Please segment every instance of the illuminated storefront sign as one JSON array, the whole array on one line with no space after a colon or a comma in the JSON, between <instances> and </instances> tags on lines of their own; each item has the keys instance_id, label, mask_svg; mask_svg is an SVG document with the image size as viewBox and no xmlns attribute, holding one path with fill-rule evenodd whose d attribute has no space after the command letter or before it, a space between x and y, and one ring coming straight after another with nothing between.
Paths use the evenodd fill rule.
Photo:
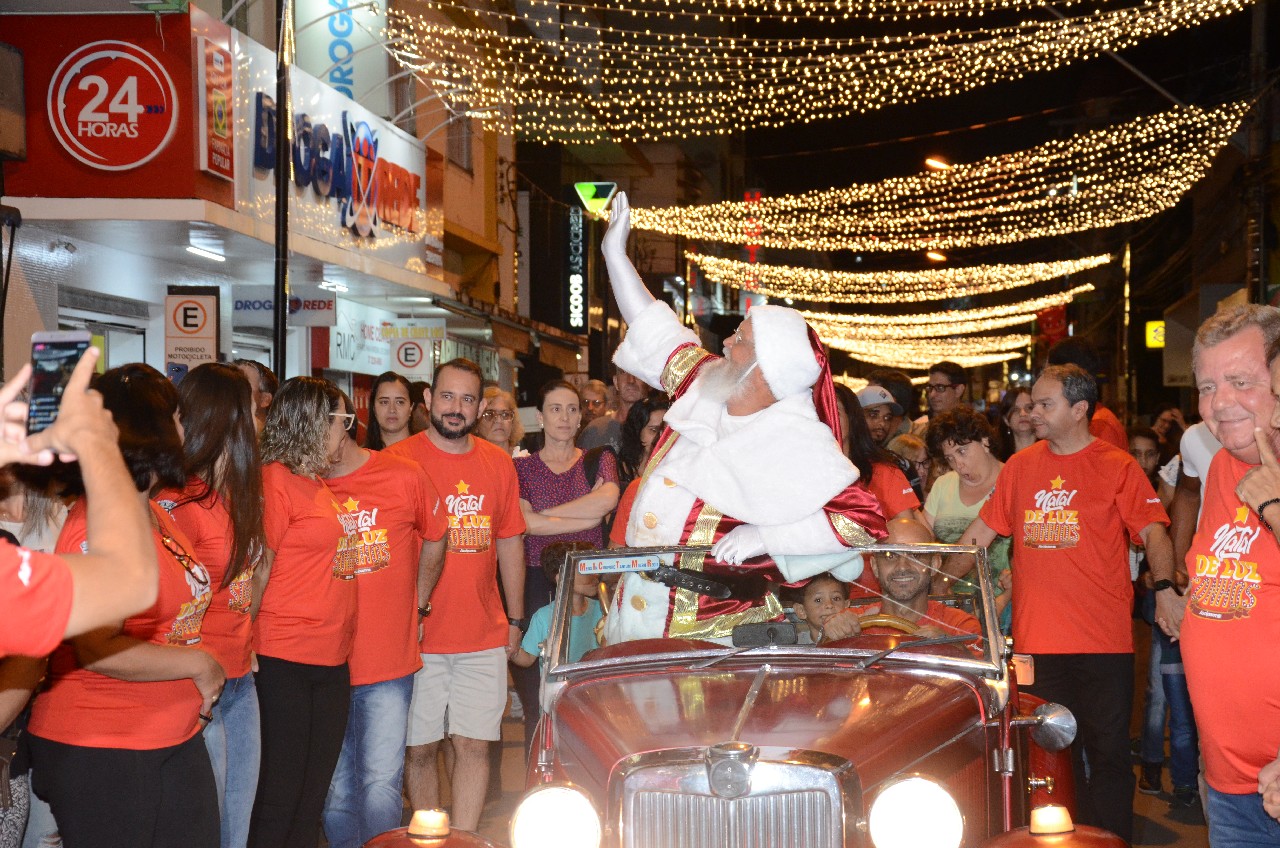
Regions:
<instances>
[{"instance_id":1,"label":"illuminated storefront sign","mask_svg":"<svg viewBox=\"0 0 1280 848\"><path fill-rule=\"evenodd\" d=\"M586 278L584 217L581 209L572 205L568 210L568 235L566 251L566 269L565 314L566 326L572 331L583 332L586 326Z\"/></svg>"},{"instance_id":2,"label":"illuminated storefront sign","mask_svg":"<svg viewBox=\"0 0 1280 848\"><path fill-rule=\"evenodd\" d=\"M95 41L73 50L57 68L48 86L47 110L54 137L71 156L90 167L106 171L130 170L149 162L170 143L178 124L178 93L170 76L157 57L139 46L121 41Z\"/></svg>"}]
</instances>

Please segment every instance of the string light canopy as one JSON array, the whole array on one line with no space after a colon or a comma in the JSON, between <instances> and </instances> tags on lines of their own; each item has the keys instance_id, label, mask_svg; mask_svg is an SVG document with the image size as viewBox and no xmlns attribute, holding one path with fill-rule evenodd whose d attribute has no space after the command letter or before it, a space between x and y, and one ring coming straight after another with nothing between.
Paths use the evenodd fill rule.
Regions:
<instances>
[{"instance_id":1,"label":"string light canopy","mask_svg":"<svg viewBox=\"0 0 1280 848\"><path fill-rule=\"evenodd\" d=\"M917 369L923 370L942 360L953 361L966 368L995 363L1024 356L1032 338L1028 334L989 337L975 337L957 340L947 339L931 339L869 342L822 338L831 348L844 351L854 358L873 365L912 370Z\"/></svg>"},{"instance_id":2,"label":"string light canopy","mask_svg":"<svg viewBox=\"0 0 1280 848\"><path fill-rule=\"evenodd\" d=\"M451 90L476 109L513 104L515 109L487 123L541 142L651 141L727 134L763 127L779 127L871 111L889 105L952 95L992 83L1058 68L1245 8L1251 0L1150 0L1130 7L1097 10L1077 17L1023 23L1009 27L842 39L783 38L773 39L700 34L696 26L673 25L669 16L662 28L627 29L598 24L599 16L548 7L546 19L527 16L525 32L505 33L506 26L474 27L445 23L400 9L389 8L385 40L398 62ZM476 12L458 1L427 0L437 18L449 20ZM924 10L928 0L899 0Z\"/></svg>"},{"instance_id":3,"label":"string light canopy","mask_svg":"<svg viewBox=\"0 0 1280 848\"><path fill-rule=\"evenodd\" d=\"M709 280L773 297L824 303L886 304L930 301L996 293L1080 273L1109 263L1113 257L1103 254L1072 260L1018 264L1000 264L903 271L849 272L754 263L686 251L685 258L698 266Z\"/></svg>"},{"instance_id":4,"label":"string light canopy","mask_svg":"<svg viewBox=\"0 0 1280 848\"><path fill-rule=\"evenodd\" d=\"M1207 171L1217 153L1238 128L1250 105L1240 101L1209 110L1188 106L968 164L878 182L770 198L751 203L727 202L694 207L633 208L632 228L702 240L788 249L882 251L904 250L919 251L1005 244L1105 227L1149 217L1175 204Z\"/></svg>"},{"instance_id":5,"label":"string light canopy","mask_svg":"<svg viewBox=\"0 0 1280 848\"><path fill-rule=\"evenodd\" d=\"M1033 10L1052 5L1057 8L1077 6L1085 0L941 0L727 0L681 4L670 0L630 0L610 4L586 2L582 0L529 0L529 7L543 9L545 18L560 20L573 15L612 13L640 21L659 21L680 20L728 22L781 22L836 23L852 19L889 20L948 17L978 17L991 12ZM434 7L453 4L419 0L419 5ZM510 14L491 9L484 11L497 16L506 16Z\"/></svg>"},{"instance_id":6,"label":"string light canopy","mask_svg":"<svg viewBox=\"0 0 1280 848\"><path fill-rule=\"evenodd\" d=\"M1086 283L1058 293L1001 305L987 306L963 310L947 310L905 315L887 315L801 311L807 320L846 326L865 325L869 326L916 325L933 325L989 319L1024 313L1032 313L1068 304L1078 295L1095 290L1092 285Z\"/></svg>"}]
</instances>

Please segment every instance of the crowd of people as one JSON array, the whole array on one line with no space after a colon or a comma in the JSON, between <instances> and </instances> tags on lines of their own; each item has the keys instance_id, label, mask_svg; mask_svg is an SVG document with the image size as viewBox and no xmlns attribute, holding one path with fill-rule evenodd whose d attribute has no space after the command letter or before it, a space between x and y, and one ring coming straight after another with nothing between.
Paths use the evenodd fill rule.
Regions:
<instances>
[{"instance_id":1,"label":"crowd of people","mask_svg":"<svg viewBox=\"0 0 1280 848\"><path fill-rule=\"evenodd\" d=\"M647 289L625 256L629 209L620 197L602 250L628 334L616 354L612 383L553 381L540 388L529 438L514 398L464 358L442 363L427 385L388 371L372 382L366 418L333 382L310 376L280 381L258 362L204 363L176 385L145 364L124 365L94 376L96 351L77 365L53 427L28 437L20 396L26 370L1 388L0 526L11 541L0 545L0 719L11 780L0 806L0 846L316 846L356 846L400 824L405 794L414 808L440 807L442 755L454 826L474 830L483 811L504 713L520 708L530 737L538 722L538 666L565 553L614 546L701 544L711 554L682 554L682 564L726 580L758 567L791 589L803 639L816 643L857 635L856 598L937 633L976 633L976 620L929 597L994 589L1000 629L1037 662L1033 693L1071 708L1081 728L1073 753L1080 821L1132 837L1132 791L1163 791L1166 725L1173 804L1205 806L1215 847L1280 842L1280 669L1241 653L1279 634L1280 506L1280 309L1255 305L1230 308L1204 322L1193 349L1200 423L1165 405L1128 432L1099 400L1097 352L1077 337L1056 344L1034 382L1009 384L996 398L974 397L969 373L954 362L936 363L921 391L903 371L876 369L857 393L831 380L821 345L796 311L757 306L716 356ZM672 611L678 588L627 575L606 610L592 581L573 579L570 654L577 658L603 640L658 636L725 638L736 625L781 617L779 594ZM987 549L984 575L973 557L874 557L862 573L797 569L876 541L969 543ZM1138 776L1131 765L1135 608L1153 629Z\"/></svg>"}]
</instances>

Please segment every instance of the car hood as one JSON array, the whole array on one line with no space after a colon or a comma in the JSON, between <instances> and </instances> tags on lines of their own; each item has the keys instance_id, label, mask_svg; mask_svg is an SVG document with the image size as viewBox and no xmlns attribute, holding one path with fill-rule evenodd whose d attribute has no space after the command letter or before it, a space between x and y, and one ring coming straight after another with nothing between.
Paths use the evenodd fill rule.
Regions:
<instances>
[{"instance_id":1,"label":"car hood","mask_svg":"<svg viewBox=\"0 0 1280 848\"><path fill-rule=\"evenodd\" d=\"M650 673L639 671L573 680L567 683L555 705L553 731L561 767L572 781L602 788L615 764L633 754L669 749L702 747L735 739L763 747L823 751L853 762L865 788L880 782L982 722L982 705L974 682L963 675L922 670L807 667L802 668L771 667L751 703L746 705L758 668L720 668L674 671L669 667Z\"/></svg>"}]
</instances>

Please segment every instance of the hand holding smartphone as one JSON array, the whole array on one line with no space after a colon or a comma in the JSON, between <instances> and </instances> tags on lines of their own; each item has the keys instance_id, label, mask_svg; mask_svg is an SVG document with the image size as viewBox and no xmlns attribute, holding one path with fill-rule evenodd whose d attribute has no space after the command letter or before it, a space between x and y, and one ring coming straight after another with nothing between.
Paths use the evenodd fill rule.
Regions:
<instances>
[{"instance_id":1,"label":"hand holding smartphone","mask_svg":"<svg viewBox=\"0 0 1280 848\"><path fill-rule=\"evenodd\" d=\"M38 332L32 335L31 376L28 405L27 430L28 435L33 435L47 429L56 420L62 397L76 365L89 346L92 337L87 330L68 331Z\"/></svg>"}]
</instances>

